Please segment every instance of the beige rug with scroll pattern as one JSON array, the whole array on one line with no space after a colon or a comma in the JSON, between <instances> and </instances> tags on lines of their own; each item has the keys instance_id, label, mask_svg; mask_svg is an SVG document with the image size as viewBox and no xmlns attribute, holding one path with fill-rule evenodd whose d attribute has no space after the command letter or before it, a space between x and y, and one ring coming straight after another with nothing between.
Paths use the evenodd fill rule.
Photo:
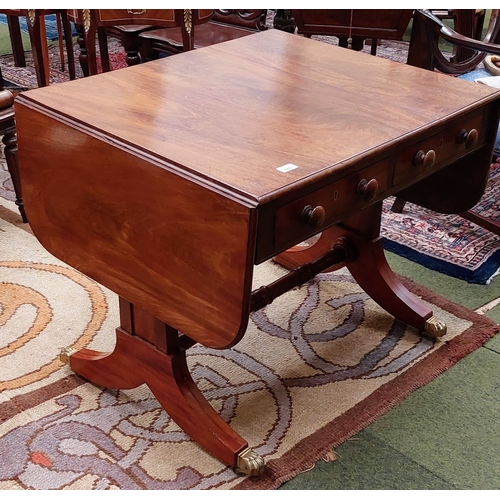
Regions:
<instances>
[{"instance_id":1,"label":"beige rug with scroll pattern","mask_svg":"<svg viewBox=\"0 0 500 500\"><path fill-rule=\"evenodd\" d=\"M408 285L432 305L437 314L448 323L449 332L442 342L433 343L392 318L369 299L346 272L319 275L308 285L290 292L253 316L244 339L231 350L217 351L194 345L188 356L193 376L210 402L268 463L265 476L249 479L239 476L198 447L173 423L144 385L134 390L114 391L93 386L76 376L57 359L61 348L67 346L109 350L113 346L114 330L118 323L117 296L49 255L21 221L13 202L0 196L0 489L189 489L274 488L309 467L405 397L486 341L498 329L493 323L412 284ZM255 287L273 280L285 271L269 262L256 267Z\"/></svg>"}]
</instances>

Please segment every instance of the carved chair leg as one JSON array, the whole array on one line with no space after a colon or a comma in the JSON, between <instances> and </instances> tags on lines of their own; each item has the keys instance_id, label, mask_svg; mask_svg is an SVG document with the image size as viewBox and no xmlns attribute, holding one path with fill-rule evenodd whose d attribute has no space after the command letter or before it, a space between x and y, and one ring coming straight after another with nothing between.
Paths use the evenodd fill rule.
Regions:
<instances>
[{"instance_id":1,"label":"carved chair leg","mask_svg":"<svg viewBox=\"0 0 500 500\"><path fill-rule=\"evenodd\" d=\"M18 157L17 136L15 130L11 129L4 134L2 141L5 146L4 152L8 169L13 183L16 200L15 202L19 210L24 223L28 222L23 203L20 178L19 172Z\"/></svg>"}]
</instances>

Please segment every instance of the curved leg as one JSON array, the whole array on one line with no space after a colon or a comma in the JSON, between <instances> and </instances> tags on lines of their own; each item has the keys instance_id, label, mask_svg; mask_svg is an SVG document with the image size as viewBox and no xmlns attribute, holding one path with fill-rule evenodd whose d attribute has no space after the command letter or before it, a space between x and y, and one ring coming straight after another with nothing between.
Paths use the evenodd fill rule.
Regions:
<instances>
[{"instance_id":1,"label":"curved leg","mask_svg":"<svg viewBox=\"0 0 500 500\"><path fill-rule=\"evenodd\" d=\"M76 352L62 352L61 359L67 362L76 373L98 385L113 388L131 388L146 383L170 417L195 441L220 460L240 472L250 475L258 475L264 470L264 460L250 450L246 441L224 421L208 402L199 390L190 375L186 361L185 348L167 348L165 353L149 342L118 327L116 347L112 353L101 353L86 349Z\"/></svg>"},{"instance_id":2,"label":"curved leg","mask_svg":"<svg viewBox=\"0 0 500 500\"><path fill-rule=\"evenodd\" d=\"M406 288L390 268L385 257L382 241L379 237L382 208L382 203L379 202L350 217L337 226L333 226L324 231L319 239L314 245L307 247L294 247L275 257L275 261L291 269L310 261L330 249L340 237L347 237L356 249L356 257L345 264L357 282L366 293L385 310L401 321L416 328L432 337L440 337L446 333L446 325L434 317L432 311Z\"/></svg>"},{"instance_id":3,"label":"curved leg","mask_svg":"<svg viewBox=\"0 0 500 500\"><path fill-rule=\"evenodd\" d=\"M364 291L384 309L398 319L405 323L414 327L432 337L440 337L446 333L446 325L435 318L431 309L422 302L405 287L390 268L385 257L382 238L374 241L367 240L363 241L359 239L356 243L358 258L351 262L346 263L347 268Z\"/></svg>"}]
</instances>

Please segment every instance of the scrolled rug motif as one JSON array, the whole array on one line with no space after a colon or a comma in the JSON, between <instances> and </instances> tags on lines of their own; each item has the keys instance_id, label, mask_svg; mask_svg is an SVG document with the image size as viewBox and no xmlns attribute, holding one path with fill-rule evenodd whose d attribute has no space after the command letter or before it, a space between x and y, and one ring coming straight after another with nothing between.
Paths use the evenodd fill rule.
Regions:
<instances>
[{"instance_id":1,"label":"scrolled rug motif","mask_svg":"<svg viewBox=\"0 0 500 500\"><path fill-rule=\"evenodd\" d=\"M265 475L253 479L240 476L205 452L178 428L145 385L132 390L110 390L92 385L76 375L57 358L60 349L67 346L106 350L114 348L114 328L119 324L117 296L48 254L15 212L12 202L2 202L0 209L0 489L264 489L275 488L308 467L392 407L413 390L420 387L486 341L498 330L495 324L408 282L448 325L449 334L436 344L394 319L369 299L346 271L319 275L306 286L292 290L252 316L246 336L232 349L217 351L197 345L188 351L188 361L194 380L214 407L267 463ZM287 271L268 261L256 267L254 287L273 281Z\"/></svg>"}]
</instances>

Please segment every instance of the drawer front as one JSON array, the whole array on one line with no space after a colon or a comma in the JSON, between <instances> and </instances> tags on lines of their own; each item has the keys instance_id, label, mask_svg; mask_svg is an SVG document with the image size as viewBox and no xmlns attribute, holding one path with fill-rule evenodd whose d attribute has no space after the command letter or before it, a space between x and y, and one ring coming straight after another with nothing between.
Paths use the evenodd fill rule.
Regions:
<instances>
[{"instance_id":1,"label":"drawer front","mask_svg":"<svg viewBox=\"0 0 500 500\"><path fill-rule=\"evenodd\" d=\"M388 166L389 162L385 159L338 180L329 185L302 197L276 210L274 226L274 248L280 249L284 247L291 246L317 233L323 229L339 221L342 217L362 209L377 199L383 198L387 187Z\"/></svg>"},{"instance_id":2,"label":"drawer front","mask_svg":"<svg viewBox=\"0 0 500 500\"><path fill-rule=\"evenodd\" d=\"M482 146L485 141L485 135L481 128L483 115L476 115L452 124L441 132L409 147L401 152L396 159L393 182L394 186L414 181L442 167L444 163L448 163Z\"/></svg>"},{"instance_id":3,"label":"drawer front","mask_svg":"<svg viewBox=\"0 0 500 500\"><path fill-rule=\"evenodd\" d=\"M100 21L107 22L114 22L116 23L125 22L136 19L142 22L150 21L149 22L165 21L174 25L175 23L175 13L174 9L98 9L98 17Z\"/></svg>"},{"instance_id":4,"label":"drawer front","mask_svg":"<svg viewBox=\"0 0 500 500\"><path fill-rule=\"evenodd\" d=\"M175 13L174 9L102 9L98 10L98 21L108 24L121 22L128 24L137 20L142 24L147 23L162 26L176 26ZM213 16L213 10L207 9L185 9L191 14L189 17L183 16L184 20L196 24L207 21Z\"/></svg>"}]
</instances>

